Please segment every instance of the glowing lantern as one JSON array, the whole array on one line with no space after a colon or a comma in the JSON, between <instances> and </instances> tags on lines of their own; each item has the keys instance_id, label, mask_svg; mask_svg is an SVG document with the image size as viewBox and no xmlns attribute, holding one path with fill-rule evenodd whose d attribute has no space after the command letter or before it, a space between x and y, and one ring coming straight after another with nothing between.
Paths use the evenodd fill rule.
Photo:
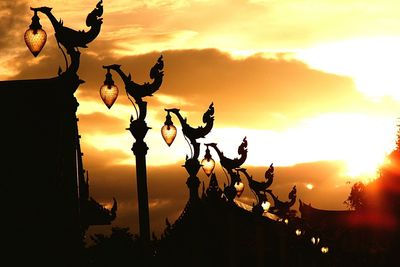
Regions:
<instances>
[{"instance_id":1,"label":"glowing lantern","mask_svg":"<svg viewBox=\"0 0 400 267\"><path fill-rule=\"evenodd\" d=\"M295 232L296 235L299 236L302 234L302 230L300 229L296 229Z\"/></svg>"},{"instance_id":2,"label":"glowing lantern","mask_svg":"<svg viewBox=\"0 0 400 267\"><path fill-rule=\"evenodd\" d=\"M209 149L207 145L206 153L203 160L202 159L201 163L203 170L207 176L210 176L212 173L215 167L215 161L213 160Z\"/></svg>"},{"instance_id":3,"label":"glowing lantern","mask_svg":"<svg viewBox=\"0 0 400 267\"><path fill-rule=\"evenodd\" d=\"M269 210L271 203L267 201L263 201L261 205L265 213L266 212Z\"/></svg>"},{"instance_id":4,"label":"glowing lantern","mask_svg":"<svg viewBox=\"0 0 400 267\"><path fill-rule=\"evenodd\" d=\"M324 255L325 254L329 252L329 248L327 247L321 247L321 251Z\"/></svg>"},{"instance_id":5,"label":"glowing lantern","mask_svg":"<svg viewBox=\"0 0 400 267\"><path fill-rule=\"evenodd\" d=\"M110 72L110 69L107 69L106 78L103 85L100 88L100 95L102 99L106 106L110 109L116 100L118 96L118 88L115 84L114 86L114 81L112 80L112 76Z\"/></svg>"},{"instance_id":6,"label":"glowing lantern","mask_svg":"<svg viewBox=\"0 0 400 267\"><path fill-rule=\"evenodd\" d=\"M37 12L35 9L34 14L32 18L32 22L29 27L29 29L25 32L24 37L25 42L28 48L34 56L35 58L40 52L45 44L47 39L47 35L45 31L43 30L41 25L39 21L39 17L37 16Z\"/></svg>"},{"instance_id":7,"label":"glowing lantern","mask_svg":"<svg viewBox=\"0 0 400 267\"><path fill-rule=\"evenodd\" d=\"M172 121L169 113L168 111L166 118L166 120L163 127L161 129L161 133L163 138L169 147L172 144L176 136L177 132L177 130Z\"/></svg>"},{"instance_id":8,"label":"glowing lantern","mask_svg":"<svg viewBox=\"0 0 400 267\"><path fill-rule=\"evenodd\" d=\"M317 245L319 243L320 239L319 237L315 238L316 237L312 237L311 240L312 244Z\"/></svg>"},{"instance_id":9,"label":"glowing lantern","mask_svg":"<svg viewBox=\"0 0 400 267\"><path fill-rule=\"evenodd\" d=\"M236 193L237 197L240 197L244 190L244 184L240 181L241 182L237 182L234 184L235 190L236 188Z\"/></svg>"}]
</instances>

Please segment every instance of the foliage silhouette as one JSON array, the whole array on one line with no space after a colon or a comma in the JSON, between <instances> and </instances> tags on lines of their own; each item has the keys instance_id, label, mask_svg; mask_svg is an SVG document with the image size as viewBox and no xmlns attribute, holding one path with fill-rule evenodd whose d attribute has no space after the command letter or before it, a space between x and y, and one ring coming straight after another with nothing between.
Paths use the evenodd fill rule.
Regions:
<instances>
[{"instance_id":1,"label":"foliage silhouette","mask_svg":"<svg viewBox=\"0 0 400 267\"><path fill-rule=\"evenodd\" d=\"M359 224L361 221L360 227L365 227L361 230L366 232L362 235L370 237L364 243L367 247L365 251L368 251L367 256L376 260L378 263L371 266L391 266L392 262L398 261L398 252L400 248L400 241L399 243L400 233L399 227L400 221L400 125L398 125L397 138L394 149L387 157L388 163L379 168L379 174L377 179L367 184L361 182L355 183L352 187L350 194L344 203L351 209L355 210L354 217L360 219ZM367 265L372 264L372 260Z\"/></svg>"},{"instance_id":2,"label":"foliage silhouette","mask_svg":"<svg viewBox=\"0 0 400 267\"><path fill-rule=\"evenodd\" d=\"M131 234L128 227L112 227L110 236L103 234L95 234L90 237L94 244L86 248L84 261L86 262L86 266L106 267L111 266L144 266L145 260L141 248L139 236Z\"/></svg>"},{"instance_id":3,"label":"foliage silhouette","mask_svg":"<svg viewBox=\"0 0 400 267\"><path fill-rule=\"evenodd\" d=\"M356 210L364 210L367 204L366 187L362 182L357 182L352 186L350 194L345 202L343 203L347 205L349 209Z\"/></svg>"}]
</instances>

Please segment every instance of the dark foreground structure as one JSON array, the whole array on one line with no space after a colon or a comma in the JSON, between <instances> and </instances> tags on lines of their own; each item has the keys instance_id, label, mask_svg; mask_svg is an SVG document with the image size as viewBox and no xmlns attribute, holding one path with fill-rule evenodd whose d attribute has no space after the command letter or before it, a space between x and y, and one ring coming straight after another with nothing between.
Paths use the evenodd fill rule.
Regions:
<instances>
[{"instance_id":1,"label":"dark foreground structure","mask_svg":"<svg viewBox=\"0 0 400 267\"><path fill-rule=\"evenodd\" d=\"M78 256L82 247L82 238L89 225L110 224L116 215L116 201L112 210L107 210L89 196L88 174L83 167L82 154L80 147L77 120L75 113L78 104L71 90L79 85L79 80L70 73L66 72L58 77L50 79L0 82L0 89L3 95L8 99L2 107L6 115L3 124L2 139L4 143L2 150L4 154L2 161L1 200L4 205L1 223L3 231L2 238L6 248L6 256L12 255L13 261L45 262L48 258L52 263L62 259L69 261ZM21 257L15 255L26 255Z\"/></svg>"},{"instance_id":2,"label":"dark foreground structure","mask_svg":"<svg viewBox=\"0 0 400 267\"><path fill-rule=\"evenodd\" d=\"M186 159L184 166L188 172L187 184L190 197L179 218L173 224L166 220L166 229L160 238L154 237L148 245L149 234L148 219L143 220L145 238L135 239L126 231L116 230L114 237L119 243L98 237L96 247L84 248L84 233L90 225L108 225L116 218L117 202L110 211L90 197L88 175L83 165L76 112L79 105L74 95L82 81L77 75L80 57L79 47L83 48L96 37L100 31L102 10L101 0L88 16L87 23L91 28L88 32L76 31L65 27L55 19L50 9L45 7L32 9L36 13L41 12L49 18L56 32L56 38L70 59L70 64L55 77L47 79L8 81L0 81L0 91L5 100L0 107L3 115L1 136L3 157L1 163L0 198L2 204L1 231L2 247L0 261L0 266L203 266L396 266L400 238L398 229L399 207L400 149L393 154L393 168L384 171L380 180L373 184L386 196L380 205L368 204L369 209L361 212L345 211L337 212L320 210L300 202L301 217L296 217L291 209L296 201L296 187L289 192L289 201L283 202L269 190L273 177L272 164L266 172L264 181L257 181L241 166L247 158L247 141L245 137L238 149L240 158L228 159L213 142L205 146L215 149L230 178L229 184L221 188L212 171L208 187L203 186L202 193L199 197L200 182L196 174L202 166L198 160L200 144L195 140L208 134L213 125L214 108L212 103L203 116L204 127L192 128L180 114L178 109L166 109L167 115L166 128L172 128L170 113L176 115L180 121L185 135L192 146L192 156ZM244 190L240 174L245 175L250 188L256 196L255 206L248 206L234 199ZM134 126L130 128L133 135L138 134L142 142L148 128L142 119L139 132ZM134 91L133 96L141 109L141 117L145 117L146 105L141 98L149 95L137 95ZM162 64L161 57L156 68L160 83L162 79ZM145 172L145 144L142 144L141 164Z\"/></svg>"},{"instance_id":3,"label":"dark foreground structure","mask_svg":"<svg viewBox=\"0 0 400 267\"><path fill-rule=\"evenodd\" d=\"M253 207L237 201L229 202L223 194L217 183L216 176L211 176L210 184L198 202L188 202L182 214L174 224L168 225L161 239L155 242L156 246L156 263L168 263L172 267L175 260L179 259L191 266L327 266L331 259L331 255L322 253L320 248L327 244L315 244L306 241L298 231L302 231L298 219L289 215L282 218L268 212L258 215L252 211Z\"/></svg>"},{"instance_id":4,"label":"dark foreground structure","mask_svg":"<svg viewBox=\"0 0 400 267\"><path fill-rule=\"evenodd\" d=\"M3 205L1 224L2 253L0 259L0 266L78 266L83 249L83 236L90 225L109 224L115 219L117 206L115 199L112 210L106 209L89 195L88 173L84 168L80 146L78 128L78 119L75 114L78 106L74 93L83 81L77 75L80 57L77 47L86 47L86 44L94 39L100 31L102 9L101 0L94 10L88 15L87 24L91 29L87 32L79 32L65 27L55 19L51 12L51 8L44 7L32 9L35 13L30 28L41 27L38 21L37 12L41 12L49 18L56 32L56 40L65 50L70 59L69 64L63 49L67 65L64 71L60 69L57 77L46 79L10 81L0 81L0 90L5 100L0 107L3 115L1 137L3 141L1 167L0 200ZM32 51L36 57L39 51Z\"/></svg>"}]
</instances>

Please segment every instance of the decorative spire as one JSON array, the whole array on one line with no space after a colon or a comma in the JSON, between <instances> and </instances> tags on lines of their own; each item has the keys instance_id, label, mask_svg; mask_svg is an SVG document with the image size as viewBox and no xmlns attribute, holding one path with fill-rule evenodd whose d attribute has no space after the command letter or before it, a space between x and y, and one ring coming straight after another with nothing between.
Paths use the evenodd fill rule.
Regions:
<instances>
[{"instance_id":1,"label":"decorative spire","mask_svg":"<svg viewBox=\"0 0 400 267\"><path fill-rule=\"evenodd\" d=\"M207 188L206 192L209 199L220 199L222 195L223 192L221 188L219 187L217 179L215 173L212 173L211 176L208 188Z\"/></svg>"}]
</instances>

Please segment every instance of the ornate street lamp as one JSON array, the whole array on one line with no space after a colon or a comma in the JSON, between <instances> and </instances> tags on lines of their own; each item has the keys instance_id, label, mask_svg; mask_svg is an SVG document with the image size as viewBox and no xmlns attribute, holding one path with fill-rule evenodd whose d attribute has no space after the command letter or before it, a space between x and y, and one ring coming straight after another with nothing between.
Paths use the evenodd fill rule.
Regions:
<instances>
[{"instance_id":1,"label":"ornate street lamp","mask_svg":"<svg viewBox=\"0 0 400 267\"><path fill-rule=\"evenodd\" d=\"M51 12L52 8L48 7L31 8L35 15L32 18L32 23L24 34L25 41L29 49L35 57L37 56L43 47L46 41L46 33L41 28L37 12L40 12L46 15L50 21L55 31L55 36L58 44L64 56L66 63L66 69L73 73L76 73L79 67L80 52L78 50L79 47L84 48L97 37L101 29L103 9L102 0L97 3L95 10L94 8L86 17L86 25L91 28L87 31L82 30L78 31L64 26L62 20L57 20ZM62 47L66 49L67 54L71 56L71 63L69 67L67 58Z\"/></svg>"},{"instance_id":2,"label":"ornate street lamp","mask_svg":"<svg viewBox=\"0 0 400 267\"><path fill-rule=\"evenodd\" d=\"M130 100L136 111L136 120L131 115L130 122L130 127L126 129L131 132L136 141L131 147L136 159L136 170L137 184L139 215L139 225L140 237L146 247L149 243L150 239L149 208L148 203L147 176L146 163L147 145L144 141L147 132L150 128L145 121L147 113L147 102L143 101L143 97L151 96L159 89L162 83L164 73L163 72L164 63L161 55L155 65L151 68L150 77L154 81L151 83L138 84L131 80L131 74L127 75L121 70L121 66L116 64L105 66L102 67L107 70L105 83L100 89L100 94L107 107L111 108L118 95L118 90L113 81L111 75L110 70L117 72L120 76L124 83L126 92ZM131 101L131 96L135 102Z\"/></svg>"},{"instance_id":3,"label":"ornate street lamp","mask_svg":"<svg viewBox=\"0 0 400 267\"><path fill-rule=\"evenodd\" d=\"M26 31L24 35L24 39L26 44L28 48L34 56L35 58L40 52L45 44L47 39L47 35L45 31L43 30L41 25L39 21L40 20L37 14L37 10L36 10L32 8L30 9L34 11L34 15L32 18L32 22L29 27Z\"/></svg>"},{"instance_id":4,"label":"ornate street lamp","mask_svg":"<svg viewBox=\"0 0 400 267\"><path fill-rule=\"evenodd\" d=\"M208 109L203 116L203 123L205 123L204 127L193 128L188 124L186 119L180 114L180 110L176 108L170 109L165 109L166 113L167 111L166 121L164 125L161 130L162 135L167 144L170 146L175 138L176 134L176 129L171 119L170 113L174 113L179 120L182 127L182 131L185 137L189 139L190 143L188 142L191 152L191 157L186 156L186 160L184 166L187 172L188 172L189 176L186 183L189 189L190 193L190 201L197 201L199 197L198 194L198 189L200 184L200 180L197 176L198 170L200 169L201 165L198 159L200 152L200 145L197 141L197 139L205 137L211 130L213 126L214 120L214 107L212 102Z\"/></svg>"},{"instance_id":5,"label":"ornate street lamp","mask_svg":"<svg viewBox=\"0 0 400 267\"><path fill-rule=\"evenodd\" d=\"M86 26L91 28L87 30L75 30L65 26L62 20L58 20L51 12L52 8L46 6L30 8L33 13L32 22L24 36L25 43L35 58L39 54L46 42L47 35L40 24L39 19L39 13L45 14L53 26L56 40L66 62L66 67L63 72L60 67L57 77L49 79L32 80L22 86L43 89L45 93L52 89L53 104L40 107L40 111L36 110L37 115L48 108L55 113L50 116L55 119L50 121L48 127L58 127L50 139L49 144L58 141L56 150L51 150L56 156L54 163L47 162L55 167L43 174L45 178L53 172L52 178L58 184L48 183L45 188L40 188L41 192L52 191L50 196L57 196L49 207L58 207L59 210L50 210L56 215L47 225L51 227L46 230L58 229L60 237L55 244L56 249L47 251L46 261L53 256L54 252L63 254L64 266L76 266L75 260L81 252L82 242L87 226L91 224L93 217L90 206L93 202L89 198L87 181L84 177L85 173L82 166L76 112L79 104L74 94L78 88L84 81L80 79L77 73L80 65L80 55L79 48L87 48L89 43L97 37L101 29L103 9L102 1L100 0L95 7L86 17ZM43 233L43 239L56 241L50 233ZM20 83L16 80L15 85L20 88ZM39 212L39 216L43 216L44 212ZM67 54L70 59L70 64L68 64ZM45 129L34 131L38 133ZM51 244L46 241L46 246ZM37 260L42 257L39 254ZM42 211L46 209L37 209Z\"/></svg>"},{"instance_id":6,"label":"ornate street lamp","mask_svg":"<svg viewBox=\"0 0 400 267\"><path fill-rule=\"evenodd\" d=\"M283 202L279 200L277 196L271 191L273 190L268 189L273 182L274 174L274 168L272 163L264 174L266 182L261 182L254 180L252 176L249 174L245 168L241 168L237 169L238 172L242 172L244 174L248 181L249 186L256 196L257 200L256 204L253 208L253 212L261 215L265 212L269 211L274 214L282 218L286 217L289 212L290 207L293 206L296 200L296 186L294 186L289 194L289 201ZM271 196L274 202L274 206L271 207L271 203L268 201L267 194ZM285 218L286 225L288 221L287 222Z\"/></svg>"},{"instance_id":7,"label":"ornate street lamp","mask_svg":"<svg viewBox=\"0 0 400 267\"><path fill-rule=\"evenodd\" d=\"M228 186L225 186L224 190L224 194L230 202L237 196L240 197L240 196L244 190L244 185L241 180L238 172L234 172L233 170L240 167L245 161L247 157L247 141L245 136L242 142L238 149L238 153L241 157L232 159L228 158L222 153L215 143L204 144L208 147L212 147L217 153L219 157L222 167L229 173L230 179ZM212 159L211 155L207 155L207 150L206 155L204 160L208 160L208 158ZM209 170L210 169L206 169L206 175Z\"/></svg>"}]
</instances>

